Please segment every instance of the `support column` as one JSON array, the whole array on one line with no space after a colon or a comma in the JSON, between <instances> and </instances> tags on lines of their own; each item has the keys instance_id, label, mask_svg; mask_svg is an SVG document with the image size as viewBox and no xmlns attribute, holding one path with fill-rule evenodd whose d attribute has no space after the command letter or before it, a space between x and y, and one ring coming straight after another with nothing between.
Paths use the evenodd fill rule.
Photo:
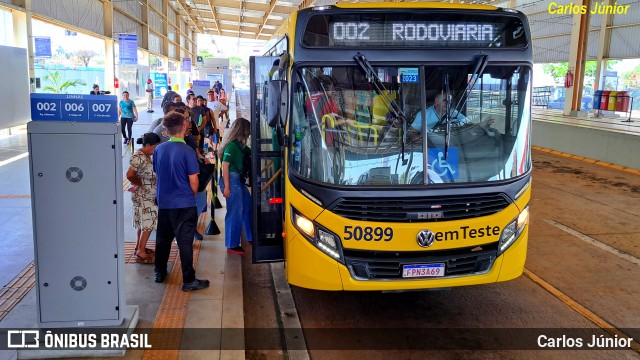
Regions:
<instances>
[{"instance_id":1,"label":"support column","mask_svg":"<svg viewBox=\"0 0 640 360\"><path fill-rule=\"evenodd\" d=\"M149 36L149 13L148 0L144 0L140 2L141 10L141 20L145 25L142 26L142 38L140 43L140 47L144 49L149 50L149 44L148 46ZM148 55L145 63L142 63L147 65L149 64L148 59Z\"/></svg>"},{"instance_id":2,"label":"support column","mask_svg":"<svg viewBox=\"0 0 640 360\"><path fill-rule=\"evenodd\" d=\"M100 83L100 87L106 90L111 91L111 94L118 95L115 91L114 85L115 71L115 58L114 45L115 41L111 38L105 40L105 81L104 85Z\"/></svg>"},{"instance_id":3,"label":"support column","mask_svg":"<svg viewBox=\"0 0 640 360\"><path fill-rule=\"evenodd\" d=\"M110 1L103 1L104 34L107 38L105 41L105 75L104 84L99 84L100 87L111 92L111 94L118 95L115 90L114 86L115 70L115 58L113 34L113 3Z\"/></svg>"},{"instance_id":4,"label":"support column","mask_svg":"<svg viewBox=\"0 0 640 360\"><path fill-rule=\"evenodd\" d=\"M607 60L609 56L609 48L611 36L611 27L613 18L613 14L602 14L601 23L597 59L597 65L595 73L595 83L594 81L595 90L604 88L603 75L607 68ZM603 6L611 5L611 0L603 0Z\"/></svg>"},{"instance_id":5,"label":"support column","mask_svg":"<svg viewBox=\"0 0 640 360\"><path fill-rule=\"evenodd\" d=\"M163 49L162 54L168 57L169 56L168 47L169 49L168 30L168 17L164 17L166 18L163 18L162 27L162 33L163 35L162 39L163 45ZM162 13L166 15L170 9L168 0L162 0Z\"/></svg>"},{"instance_id":6,"label":"support column","mask_svg":"<svg viewBox=\"0 0 640 360\"><path fill-rule=\"evenodd\" d=\"M573 15L573 23L571 37L570 49L568 63L573 75L573 85L565 91L564 115L576 116L581 107L582 94L584 79L584 72L586 60L591 4L591 0L581 0L582 5L586 10L586 14L577 14ZM577 5L579 2L575 2Z\"/></svg>"},{"instance_id":7,"label":"support column","mask_svg":"<svg viewBox=\"0 0 640 360\"><path fill-rule=\"evenodd\" d=\"M27 49L28 57L28 70L30 81L30 92L36 92L34 62L35 64L35 53L33 41L32 24L32 0L13 0L12 4L20 7L24 9L23 11L12 11L12 16L14 35L14 39L13 46Z\"/></svg>"}]
</instances>

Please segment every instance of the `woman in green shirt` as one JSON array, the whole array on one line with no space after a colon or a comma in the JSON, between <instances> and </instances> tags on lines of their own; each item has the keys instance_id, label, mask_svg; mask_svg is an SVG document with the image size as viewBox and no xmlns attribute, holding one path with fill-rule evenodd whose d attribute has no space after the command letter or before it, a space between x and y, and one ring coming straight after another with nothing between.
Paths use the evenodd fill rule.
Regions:
<instances>
[{"instance_id":1,"label":"woman in green shirt","mask_svg":"<svg viewBox=\"0 0 640 360\"><path fill-rule=\"evenodd\" d=\"M244 118L237 118L233 123L232 127L226 133L219 153L222 154L222 176L219 182L221 191L226 199L226 204L227 210L225 218L225 245L230 253L243 255L244 251L240 243L240 238L242 227L244 226L246 241L250 244L252 240L251 223L251 198L248 190L241 180L240 174L243 170L243 161L245 153L250 154L250 148L246 145L250 134L250 122Z\"/></svg>"}]
</instances>

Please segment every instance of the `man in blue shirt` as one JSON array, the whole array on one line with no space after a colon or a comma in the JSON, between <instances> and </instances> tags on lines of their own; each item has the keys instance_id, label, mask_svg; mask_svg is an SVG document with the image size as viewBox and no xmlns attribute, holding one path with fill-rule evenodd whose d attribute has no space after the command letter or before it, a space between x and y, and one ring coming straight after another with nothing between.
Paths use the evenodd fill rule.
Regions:
<instances>
[{"instance_id":1,"label":"man in blue shirt","mask_svg":"<svg viewBox=\"0 0 640 360\"><path fill-rule=\"evenodd\" d=\"M446 111L446 99L444 93L439 93L435 98L433 106L427 108L426 111L427 129L429 132L434 131L434 127ZM422 110L416 114L416 115L414 120L410 126L415 130L421 133L423 124L422 115ZM470 123L470 120L459 112L456 116L451 118L451 124L460 125ZM493 124L494 118L489 118L478 125L487 126ZM453 108L449 110L453 113ZM450 103L450 107L454 106ZM443 120L442 124L444 124Z\"/></svg>"},{"instance_id":2,"label":"man in blue shirt","mask_svg":"<svg viewBox=\"0 0 640 360\"><path fill-rule=\"evenodd\" d=\"M167 265L172 241L175 236L178 247L182 268L183 281L182 290L187 291L202 289L209 286L209 281L196 279L193 264L193 252L192 245L197 226L196 201L199 168L195 152L184 141L185 133L190 130L190 122L186 121L183 115L176 112L170 112L163 118L163 124L171 137L167 142L157 146L153 155L153 169L156 174L157 187L158 221L156 240L155 271L155 282L159 283L163 282L167 274Z\"/></svg>"}]
</instances>

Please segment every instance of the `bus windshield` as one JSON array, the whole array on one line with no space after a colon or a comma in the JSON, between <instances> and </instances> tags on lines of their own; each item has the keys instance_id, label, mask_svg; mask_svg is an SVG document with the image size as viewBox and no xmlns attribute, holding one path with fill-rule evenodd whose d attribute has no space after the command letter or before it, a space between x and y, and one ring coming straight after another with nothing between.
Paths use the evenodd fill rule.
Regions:
<instances>
[{"instance_id":1,"label":"bus windshield","mask_svg":"<svg viewBox=\"0 0 640 360\"><path fill-rule=\"evenodd\" d=\"M500 66L488 64L481 76L465 97L464 93L474 70L472 65L373 66L387 91L383 93L374 87L358 66L313 66L296 68L293 78L293 105L290 128L293 148L290 154L290 166L297 175L319 182L345 186L360 185L419 185L497 181L509 179L527 173L531 165L529 150L530 125L530 67L524 65ZM406 124L398 120L389 109L390 99L395 100L406 116ZM442 82L446 77L448 84L448 92ZM449 116L444 116L449 108ZM404 157L402 152L404 139Z\"/></svg>"}]
</instances>

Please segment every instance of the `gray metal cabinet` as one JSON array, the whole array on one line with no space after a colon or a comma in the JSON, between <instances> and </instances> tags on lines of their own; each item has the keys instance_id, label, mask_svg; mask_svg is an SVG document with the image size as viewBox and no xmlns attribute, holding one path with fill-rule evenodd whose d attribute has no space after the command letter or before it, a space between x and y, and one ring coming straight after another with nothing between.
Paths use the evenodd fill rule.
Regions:
<instances>
[{"instance_id":1,"label":"gray metal cabinet","mask_svg":"<svg viewBox=\"0 0 640 360\"><path fill-rule=\"evenodd\" d=\"M92 123L32 122L28 126L29 140L34 240L37 278L38 322L44 326L67 326L116 325L122 323L123 295L123 224L121 148L116 124Z\"/></svg>"}]
</instances>

